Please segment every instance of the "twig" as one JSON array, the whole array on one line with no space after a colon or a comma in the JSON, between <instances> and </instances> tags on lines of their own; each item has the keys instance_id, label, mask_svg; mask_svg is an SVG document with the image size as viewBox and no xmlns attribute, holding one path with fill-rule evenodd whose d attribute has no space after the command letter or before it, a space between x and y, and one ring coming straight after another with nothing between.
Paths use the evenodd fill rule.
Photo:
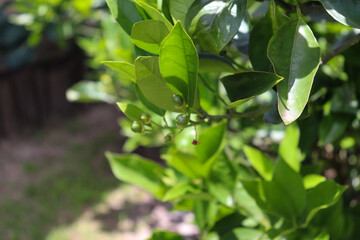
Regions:
<instances>
[{"instance_id":1,"label":"twig","mask_svg":"<svg viewBox=\"0 0 360 240\"><path fill-rule=\"evenodd\" d=\"M338 47L333 50L328 54L321 60L321 64L325 64L334 57L340 53L344 51L350 47L356 44L360 41L360 34L357 34L346 41Z\"/></svg>"},{"instance_id":2,"label":"twig","mask_svg":"<svg viewBox=\"0 0 360 240\"><path fill-rule=\"evenodd\" d=\"M212 88L200 74L198 74L199 76L199 78L203 85L207 88L221 101L226 105L228 105L228 103L220 96L216 90Z\"/></svg>"},{"instance_id":3,"label":"twig","mask_svg":"<svg viewBox=\"0 0 360 240\"><path fill-rule=\"evenodd\" d=\"M271 109L272 107L273 106L268 106L258 110L250 112L239 113L237 112L231 112L224 115L210 115L206 114L205 119L209 121L220 121L224 119L240 118L251 117L253 118Z\"/></svg>"},{"instance_id":4,"label":"twig","mask_svg":"<svg viewBox=\"0 0 360 240\"><path fill-rule=\"evenodd\" d=\"M296 6L288 3L283 0L275 0L278 5L281 6L281 7L289 12L296 12Z\"/></svg>"}]
</instances>

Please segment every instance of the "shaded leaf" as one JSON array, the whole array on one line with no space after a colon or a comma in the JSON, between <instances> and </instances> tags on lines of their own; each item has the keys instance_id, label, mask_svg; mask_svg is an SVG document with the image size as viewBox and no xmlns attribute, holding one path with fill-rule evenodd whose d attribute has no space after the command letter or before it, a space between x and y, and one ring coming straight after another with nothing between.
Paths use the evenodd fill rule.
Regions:
<instances>
[{"instance_id":1,"label":"shaded leaf","mask_svg":"<svg viewBox=\"0 0 360 240\"><path fill-rule=\"evenodd\" d=\"M111 12L115 19L126 32L127 32L129 36L131 33L132 26L137 22L142 20L142 18L140 14L137 10L136 6L133 1L129 0L106 0L107 3L111 11Z\"/></svg>"},{"instance_id":2,"label":"shaded leaf","mask_svg":"<svg viewBox=\"0 0 360 240\"><path fill-rule=\"evenodd\" d=\"M276 165L274 171L273 178L273 182L277 187L281 188L281 191L286 195L286 201L290 203L294 214L298 216L301 214L305 207L306 203L306 193L301 175L293 170L285 161L279 160Z\"/></svg>"},{"instance_id":3,"label":"shaded leaf","mask_svg":"<svg viewBox=\"0 0 360 240\"><path fill-rule=\"evenodd\" d=\"M280 82L283 78L273 73L261 72L244 72L240 73L237 73L225 76L221 80L225 87L229 98L233 102L226 108L233 108L267 91Z\"/></svg>"},{"instance_id":4,"label":"shaded leaf","mask_svg":"<svg viewBox=\"0 0 360 240\"><path fill-rule=\"evenodd\" d=\"M331 114L329 115L324 117L321 122L320 124L319 131L319 145L321 146L325 145L329 143L332 143L340 137L345 131L352 118L352 117L347 115L341 114Z\"/></svg>"},{"instance_id":5,"label":"shaded leaf","mask_svg":"<svg viewBox=\"0 0 360 240\"><path fill-rule=\"evenodd\" d=\"M259 22L255 24L252 30L250 35L249 46L249 58L254 70L259 71L267 71L272 72L273 68L271 63L267 56L267 49L269 41L275 32L284 24L290 19L281 13L280 13L273 1L272 1L270 5L269 9L265 16L259 20Z\"/></svg>"},{"instance_id":6,"label":"shaded leaf","mask_svg":"<svg viewBox=\"0 0 360 240\"><path fill-rule=\"evenodd\" d=\"M148 52L153 54L158 55L159 53L160 46L165 37L169 34L169 30L164 23L156 20L147 20L135 23L132 29L131 36L133 42L140 48Z\"/></svg>"},{"instance_id":7,"label":"shaded leaf","mask_svg":"<svg viewBox=\"0 0 360 240\"><path fill-rule=\"evenodd\" d=\"M265 233L257 229L243 228L236 228L222 238L220 239L225 240L256 240L254 239L261 240L271 240L265 234Z\"/></svg>"},{"instance_id":8,"label":"shaded leaf","mask_svg":"<svg viewBox=\"0 0 360 240\"><path fill-rule=\"evenodd\" d=\"M140 101L146 108L160 116L164 116L166 112L166 111L160 108L159 108L153 104L147 99L146 98L141 91L137 85L135 83L135 91L137 96Z\"/></svg>"},{"instance_id":9,"label":"shaded leaf","mask_svg":"<svg viewBox=\"0 0 360 240\"><path fill-rule=\"evenodd\" d=\"M159 60L161 73L165 80L173 91L183 96L187 104L191 107L194 105L197 86L197 77L199 62L197 51L192 41L185 31L182 27L180 22L178 21L166 39L162 42L160 52Z\"/></svg>"},{"instance_id":10,"label":"shaded leaf","mask_svg":"<svg viewBox=\"0 0 360 240\"><path fill-rule=\"evenodd\" d=\"M101 63L120 73L120 77L125 80L126 78L126 81L136 82L135 79L135 69L134 65L126 62L118 61L102 61Z\"/></svg>"},{"instance_id":11,"label":"shaded leaf","mask_svg":"<svg viewBox=\"0 0 360 240\"><path fill-rule=\"evenodd\" d=\"M347 188L347 186L342 186L338 184L331 180L327 181L326 181L319 184L315 187L310 190L308 194L308 199L307 214L306 223L308 224L318 211L329 207L335 204L340 198L342 194Z\"/></svg>"},{"instance_id":12,"label":"shaded leaf","mask_svg":"<svg viewBox=\"0 0 360 240\"><path fill-rule=\"evenodd\" d=\"M151 237L146 240L184 240L184 238L179 235L180 234L165 231L157 230L155 231L154 231Z\"/></svg>"},{"instance_id":13,"label":"shaded leaf","mask_svg":"<svg viewBox=\"0 0 360 240\"><path fill-rule=\"evenodd\" d=\"M217 55L208 53L200 53L199 56L199 72L230 72L232 73L236 71L235 69L229 61Z\"/></svg>"},{"instance_id":14,"label":"shaded leaf","mask_svg":"<svg viewBox=\"0 0 360 240\"><path fill-rule=\"evenodd\" d=\"M166 18L163 14L156 9L150 5L141 0L135 0L135 1L146 13L151 19L163 22L165 24L169 31L172 29L172 25L171 24Z\"/></svg>"},{"instance_id":15,"label":"shaded leaf","mask_svg":"<svg viewBox=\"0 0 360 240\"><path fill-rule=\"evenodd\" d=\"M274 167L273 163L272 163L268 157L259 150L251 147L249 146L244 146L243 150L247 158L251 164L256 170L259 174L261 176L267 181L271 181L273 173Z\"/></svg>"},{"instance_id":16,"label":"shaded leaf","mask_svg":"<svg viewBox=\"0 0 360 240\"><path fill-rule=\"evenodd\" d=\"M297 119L303 111L307 103L313 82L314 77L320 64L320 48L311 30L300 18L296 20L292 20L285 24L280 28L278 30L270 40L268 48L268 56L274 67L276 73L285 79L277 85L278 95L278 106L280 115L285 124L289 124Z\"/></svg>"},{"instance_id":17,"label":"shaded leaf","mask_svg":"<svg viewBox=\"0 0 360 240\"><path fill-rule=\"evenodd\" d=\"M136 105L128 103L124 103L118 102L117 104L120 109L129 119L134 120L141 120L141 116L144 112L144 111L136 106Z\"/></svg>"},{"instance_id":18,"label":"shaded leaf","mask_svg":"<svg viewBox=\"0 0 360 240\"><path fill-rule=\"evenodd\" d=\"M170 8L170 12L173 17L177 20L181 20L180 21L184 27L185 23L185 19L189 9L191 5L195 0L170 0L170 4L169 2Z\"/></svg>"},{"instance_id":19,"label":"shaded leaf","mask_svg":"<svg viewBox=\"0 0 360 240\"><path fill-rule=\"evenodd\" d=\"M135 62L136 82L139 88L147 100L149 100L151 103L160 108L171 111L179 111L176 109L172 99L172 95L174 94L168 86L162 77L160 73L159 64L159 58L154 56L149 56L145 57L138 57Z\"/></svg>"}]
</instances>

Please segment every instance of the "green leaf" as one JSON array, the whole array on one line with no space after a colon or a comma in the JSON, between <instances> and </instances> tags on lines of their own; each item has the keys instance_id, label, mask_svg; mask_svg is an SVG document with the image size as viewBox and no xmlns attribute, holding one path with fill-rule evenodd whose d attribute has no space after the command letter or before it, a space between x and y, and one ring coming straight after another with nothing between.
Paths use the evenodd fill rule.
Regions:
<instances>
[{"instance_id":1,"label":"green leaf","mask_svg":"<svg viewBox=\"0 0 360 240\"><path fill-rule=\"evenodd\" d=\"M107 3L111 11L111 12L115 19L126 32L127 32L129 36L131 33L132 26L137 22L142 20L142 18L140 14L137 10L136 6L133 1L129 0L106 0Z\"/></svg>"},{"instance_id":2,"label":"green leaf","mask_svg":"<svg viewBox=\"0 0 360 240\"><path fill-rule=\"evenodd\" d=\"M233 108L261 94L267 91L284 79L283 78L273 73L261 72L243 72L241 73L237 73L225 76L221 80L225 87L229 98L233 102L226 108Z\"/></svg>"},{"instance_id":3,"label":"green leaf","mask_svg":"<svg viewBox=\"0 0 360 240\"><path fill-rule=\"evenodd\" d=\"M202 171L203 176L207 176L209 173L212 165L217 157L223 149L225 145L225 138L227 122L223 120L221 123L215 124L209 128L203 131L199 135L198 140L200 144L195 146L195 150L199 159L203 162Z\"/></svg>"},{"instance_id":4,"label":"green leaf","mask_svg":"<svg viewBox=\"0 0 360 240\"><path fill-rule=\"evenodd\" d=\"M169 30L164 23L156 20L147 20L136 23L133 27L131 34L132 41L140 48L150 53L158 55L159 53L160 46L165 37L169 34Z\"/></svg>"},{"instance_id":5,"label":"green leaf","mask_svg":"<svg viewBox=\"0 0 360 240\"><path fill-rule=\"evenodd\" d=\"M285 124L289 124L297 119L301 115L307 103L313 82L314 77L320 64L320 48L311 30L301 19L292 20L282 26L274 35L269 42L268 51L268 56L274 67L276 73L285 79L277 85L278 95L278 106L280 115Z\"/></svg>"},{"instance_id":6,"label":"green leaf","mask_svg":"<svg viewBox=\"0 0 360 240\"><path fill-rule=\"evenodd\" d=\"M292 168L297 172L301 171L300 170L300 166L301 156L300 150L298 148L300 136L300 129L294 123L286 128L285 136L281 143L279 147L279 156Z\"/></svg>"},{"instance_id":7,"label":"green leaf","mask_svg":"<svg viewBox=\"0 0 360 240\"><path fill-rule=\"evenodd\" d=\"M178 183L170 188L165 194L162 200L163 201L170 201L176 199L181 199L188 191L192 191L193 189L190 183L191 182L186 181L184 182L182 182Z\"/></svg>"},{"instance_id":8,"label":"green leaf","mask_svg":"<svg viewBox=\"0 0 360 240\"><path fill-rule=\"evenodd\" d=\"M159 58L154 56L148 56L146 57L140 57L135 60L136 82L139 88L145 97L147 99L153 104L159 108L171 111L179 111L176 109L172 99L173 93L164 80L161 75L159 68Z\"/></svg>"},{"instance_id":9,"label":"green leaf","mask_svg":"<svg viewBox=\"0 0 360 240\"><path fill-rule=\"evenodd\" d=\"M215 219L217 216L218 211L219 207L216 201L210 201L198 200L200 201L195 201L194 208L195 220L200 229L200 231L203 231L206 227L207 229L210 227L215 223Z\"/></svg>"},{"instance_id":10,"label":"green leaf","mask_svg":"<svg viewBox=\"0 0 360 240\"><path fill-rule=\"evenodd\" d=\"M279 160L276 165L274 171L273 178L273 182L277 187L281 188L281 190L285 195L287 200L291 205L293 212L298 216L301 214L305 207L306 203L306 193L301 175L293 170L285 161Z\"/></svg>"},{"instance_id":11,"label":"green leaf","mask_svg":"<svg viewBox=\"0 0 360 240\"><path fill-rule=\"evenodd\" d=\"M174 150L162 156L165 159L167 163L168 164L178 170L178 171L192 179L194 179L200 177L202 169L201 168L201 163L197 156L192 154Z\"/></svg>"},{"instance_id":12,"label":"green leaf","mask_svg":"<svg viewBox=\"0 0 360 240\"><path fill-rule=\"evenodd\" d=\"M216 73L224 72L228 72L233 73L236 71L235 69L229 61L214 54L206 53L200 53L199 56L199 72L218 72Z\"/></svg>"},{"instance_id":13,"label":"green leaf","mask_svg":"<svg viewBox=\"0 0 360 240\"><path fill-rule=\"evenodd\" d=\"M356 0L320 0L323 5L328 13L336 20L341 23L348 26L356 28L360 28L360 1Z\"/></svg>"},{"instance_id":14,"label":"green leaf","mask_svg":"<svg viewBox=\"0 0 360 240\"><path fill-rule=\"evenodd\" d=\"M266 15L262 18L254 26L250 34L249 45L249 58L254 70L261 71L267 71L272 72L273 68L271 63L267 56L267 50L268 44L270 40L273 35L278 29L280 27L287 22L288 22L289 18L284 15L277 9L276 5L273 5L274 1L273 0Z\"/></svg>"},{"instance_id":15,"label":"green leaf","mask_svg":"<svg viewBox=\"0 0 360 240\"><path fill-rule=\"evenodd\" d=\"M327 144L332 143L340 137L345 131L352 118L351 116L342 114L331 114L329 115L324 117L321 122L320 124L319 131L319 145L322 146Z\"/></svg>"},{"instance_id":16,"label":"green leaf","mask_svg":"<svg viewBox=\"0 0 360 240\"><path fill-rule=\"evenodd\" d=\"M136 185L151 193L155 197L160 199L163 195L165 190L165 186L161 179L165 174L164 169L159 165L149 160L135 154L114 154L107 151L106 156L110 163L111 168L113 173L119 180Z\"/></svg>"},{"instance_id":17,"label":"green leaf","mask_svg":"<svg viewBox=\"0 0 360 240\"><path fill-rule=\"evenodd\" d=\"M197 78L199 62L197 51L192 41L183 28L180 22L178 21L166 39L162 43L160 51L160 56L159 60L161 73L165 80L173 91L183 96L187 104L191 107L194 105L197 86Z\"/></svg>"},{"instance_id":18,"label":"green leaf","mask_svg":"<svg viewBox=\"0 0 360 240\"><path fill-rule=\"evenodd\" d=\"M120 73L120 77L125 80L126 78L126 81L136 82L135 79L135 69L134 65L126 62L118 61L102 61L101 63Z\"/></svg>"},{"instance_id":19,"label":"green leaf","mask_svg":"<svg viewBox=\"0 0 360 240\"><path fill-rule=\"evenodd\" d=\"M266 237L265 233L257 229L243 228L236 228L226 235L220 239L225 240L256 240L270 240L270 238Z\"/></svg>"},{"instance_id":20,"label":"green leaf","mask_svg":"<svg viewBox=\"0 0 360 240\"><path fill-rule=\"evenodd\" d=\"M259 150L251 147L249 146L244 146L243 150L250 163L263 178L268 181L271 181L273 174L274 169L274 165L268 157Z\"/></svg>"},{"instance_id":21,"label":"green leaf","mask_svg":"<svg viewBox=\"0 0 360 240\"><path fill-rule=\"evenodd\" d=\"M143 94L139 88L137 84L135 84L135 91L138 98L143 105L148 109L156 114L160 116L164 116L166 112L166 111L160 108L159 108L153 104L147 99L146 98Z\"/></svg>"},{"instance_id":22,"label":"green leaf","mask_svg":"<svg viewBox=\"0 0 360 240\"><path fill-rule=\"evenodd\" d=\"M172 25L171 24L166 18L163 14L153 7L149 5L141 0L135 0L135 1L147 14L151 19L163 22L165 24L169 31L172 29Z\"/></svg>"},{"instance_id":23,"label":"green leaf","mask_svg":"<svg viewBox=\"0 0 360 240\"><path fill-rule=\"evenodd\" d=\"M112 103L115 101L115 97L112 95L106 92L107 86L106 86L101 82L85 81L81 81L81 82L74 84L71 88L66 91L66 96L69 101L74 102L103 102Z\"/></svg>"},{"instance_id":24,"label":"green leaf","mask_svg":"<svg viewBox=\"0 0 360 240\"><path fill-rule=\"evenodd\" d=\"M316 174L310 174L305 176L304 175L303 180L305 189L310 189L315 187L319 184L327 180L326 179L324 176Z\"/></svg>"},{"instance_id":25,"label":"green leaf","mask_svg":"<svg viewBox=\"0 0 360 240\"><path fill-rule=\"evenodd\" d=\"M170 1L172 0L162 0L162 12L168 21L172 24L173 24L173 20L171 15L170 12Z\"/></svg>"},{"instance_id":26,"label":"green leaf","mask_svg":"<svg viewBox=\"0 0 360 240\"><path fill-rule=\"evenodd\" d=\"M183 240L185 239L176 233L168 232L166 231L156 230L152 233L154 234L149 238L146 240Z\"/></svg>"},{"instance_id":27,"label":"green leaf","mask_svg":"<svg viewBox=\"0 0 360 240\"><path fill-rule=\"evenodd\" d=\"M186 29L188 29L190 34L201 47L204 52L209 51L215 53L219 53L234 37L237 33L240 27L246 7L246 0L235 0L224 2L220 1L202 0L196 0L191 6L188 11L185 22Z\"/></svg>"},{"instance_id":28,"label":"green leaf","mask_svg":"<svg viewBox=\"0 0 360 240\"><path fill-rule=\"evenodd\" d=\"M195 0L171 0L169 3L170 8L170 12L173 17L177 20L181 20L179 21L183 24L181 25L185 25L185 20L187 12L191 5Z\"/></svg>"},{"instance_id":29,"label":"green leaf","mask_svg":"<svg viewBox=\"0 0 360 240\"><path fill-rule=\"evenodd\" d=\"M120 109L129 119L134 120L141 120L141 116L144 112L144 111L136 106L136 105L128 103L122 103L118 102L117 104Z\"/></svg>"},{"instance_id":30,"label":"green leaf","mask_svg":"<svg viewBox=\"0 0 360 240\"><path fill-rule=\"evenodd\" d=\"M306 223L307 225L318 211L329 207L335 204L340 198L342 194L347 188L347 186L342 186L338 184L331 180L320 183L309 191L307 196L308 200Z\"/></svg>"}]
</instances>

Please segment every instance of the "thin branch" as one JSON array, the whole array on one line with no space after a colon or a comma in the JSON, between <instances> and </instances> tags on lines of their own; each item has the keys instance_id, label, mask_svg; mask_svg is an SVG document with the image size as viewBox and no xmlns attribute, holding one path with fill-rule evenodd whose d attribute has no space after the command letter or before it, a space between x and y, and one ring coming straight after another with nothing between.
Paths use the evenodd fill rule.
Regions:
<instances>
[{"instance_id":1,"label":"thin branch","mask_svg":"<svg viewBox=\"0 0 360 240\"><path fill-rule=\"evenodd\" d=\"M289 12L296 12L296 6L288 3L283 0L275 0L278 5L284 9Z\"/></svg>"},{"instance_id":2,"label":"thin branch","mask_svg":"<svg viewBox=\"0 0 360 240\"><path fill-rule=\"evenodd\" d=\"M360 34L357 34L346 41L338 47L333 50L322 59L321 64L325 64L334 57L347 49L352 46L356 44L360 41Z\"/></svg>"},{"instance_id":3,"label":"thin branch","mask_svg":"<svg viewBox=\"0 0 360 240\"><path fill-rule=\"evenodd\" d=\"M249 118L254 118L259 115L270 110L272 107L273 106L268 106L255 111L241 113L235 112L231 112L224 115L206 115L205 120L210 121L220 121L224 119L240 118L251 117Z\"/></svg>"},{"instance_id":4,"label":"thin branch","mask_svg":"<svg viewBox=\"0 0 360 240\"><path fill-rule=\"evenodd\" d=\"M198 74L199 76L199 78L203 85L207 88L221 101L226 105L228 105L228 104L219 94L216 90L212 88L200 74Z\"/></svg>"}]
</instances>

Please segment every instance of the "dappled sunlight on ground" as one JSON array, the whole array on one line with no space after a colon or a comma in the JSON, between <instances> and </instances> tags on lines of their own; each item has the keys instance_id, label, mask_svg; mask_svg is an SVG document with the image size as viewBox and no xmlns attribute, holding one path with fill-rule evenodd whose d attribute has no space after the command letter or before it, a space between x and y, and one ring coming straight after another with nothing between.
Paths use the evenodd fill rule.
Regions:
<instances>
[{"instance_id":1,"label":"dappled sunlight on ground","mask_svg":"<svg viewBox=\"0 0 360 240\"><path fill-rule=\"evenodd\" d=\"M189 239L193 239L198 232L197 227L192 224L194 214L181 212L168 212L171 205L154 200L149 194L138 188L131 186L121 186L107 195L104 201L91 208L87 209L74 223L68 226L57 227L50 232L45 240L112 240L116 239L127 240L143 240L148 238L151 234L152 229L161 229L179 233Z\"/></svg>"}]
</instances>

